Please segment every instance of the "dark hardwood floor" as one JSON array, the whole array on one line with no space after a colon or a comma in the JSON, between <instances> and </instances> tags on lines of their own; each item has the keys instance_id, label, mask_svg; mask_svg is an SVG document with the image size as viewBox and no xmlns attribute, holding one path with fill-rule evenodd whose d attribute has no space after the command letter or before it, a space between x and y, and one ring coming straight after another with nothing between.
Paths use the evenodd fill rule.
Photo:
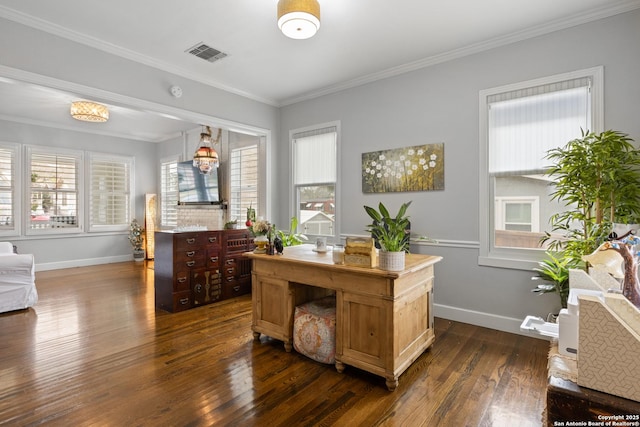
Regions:
<instances>
[{"instance_id":1,"label":"dark hardwood floor","mask_svg":"<svg viewBox=\"0 0 640 427\"><path fill-rule=\"evenodd\" d=\"M131 262L42 272L35 275L40 298L35 308L0 315L0 425L125 426L541 426L544 407L548 342L436 318L436 342L401 377L397 391L388 392L383 378L349 367L340 375L332 365L322 365L294 352L286 353L281 342L264 337L255 343L252 336L250 295L175 314L154 310L153 264Z\"/></svg>"}]
</instances>

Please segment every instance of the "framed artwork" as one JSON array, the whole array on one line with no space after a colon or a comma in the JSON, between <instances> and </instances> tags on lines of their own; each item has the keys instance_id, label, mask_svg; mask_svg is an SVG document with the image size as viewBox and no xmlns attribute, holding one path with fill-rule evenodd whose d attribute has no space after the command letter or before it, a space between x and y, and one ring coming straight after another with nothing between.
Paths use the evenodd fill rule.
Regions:
<instances>
[{"instance_id":1,"label":"framed artwork","mask_svg":"<svg viewBox=\"0 0 640 427\"><path fill-rule=\"evenodd\" d=\"M444 190L444 143L438 143L394 149L390 149L362 154L362 192L369 193L423 191Z\"/></svg>"}]
</instances>

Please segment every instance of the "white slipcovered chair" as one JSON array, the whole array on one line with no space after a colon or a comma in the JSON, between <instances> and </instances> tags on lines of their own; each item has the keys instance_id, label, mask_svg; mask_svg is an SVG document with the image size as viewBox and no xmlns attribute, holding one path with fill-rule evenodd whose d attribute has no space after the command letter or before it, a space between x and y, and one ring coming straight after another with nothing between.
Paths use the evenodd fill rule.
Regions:
<instances>
[{"instance_id":1,"label":"white slipcovered chair","mask_svg":"<svg viewBox=\"0 0 640 427\"><path fill-rule=\"evenodd\" d=\"M36 304L38 297L37 291L35 285L35 266L33 254L15 254L13 246L10 242L0 242L0 313L9 311L25 309Z\"/></svg>"}]
</instances>

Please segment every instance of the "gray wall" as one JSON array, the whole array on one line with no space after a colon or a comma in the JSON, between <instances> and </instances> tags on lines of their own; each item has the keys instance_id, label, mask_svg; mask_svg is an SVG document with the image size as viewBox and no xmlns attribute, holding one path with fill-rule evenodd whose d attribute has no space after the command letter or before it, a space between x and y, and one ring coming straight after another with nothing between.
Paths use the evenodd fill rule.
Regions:
<instances>
[{"instance_id":1,"label":"gray wall","mask_svg":"<svg viewBox=\"0 0 640 427\"><path fill-rule=\"evenodd\" d=\"M0 20L0 65L76 83L115 93L270 130L273 144L269 147L268 182L271 201L270 218L281 225L289 222L289 150L287 138L289 130L340 119L342 128L339 212L343 235L362 234L367 220L362 206L373 204L380 200L395 208L405 201L414 200L410 212L415 232L437 238L441 244L413 246L413 252L438 254L445 258L436 267L436 315L505 330L517 331L521 319L528 314L544 315L559 308L556 295L536 296L530 294L532 272L478 266L478 92L483 89L600 65L605 66L605 127L625 131L639 141L640 61L640 11L635 11L487 51L279 109L231 94L5 20ZM366 195L361 192L360 170L361 153L438 142L445 143L445 191ZM52 261L82 262L103 254L123 255L124 247L114 248L110 239L88 238L24 242L40 258L57 251L56 258L43 258ZM136 180L137 192L157 191L156 173L142 170ZM181 85L185 95L177 100L169 95L168 86ZM175 150L166 146L150 148L157 155ZM140 153L136 147L136 165L145 165ZM92 248L88 256L84 248Z\"/></svg>"},{"instance_id":2,"label":"gray wall","mask_svg":"<svg viewBox=\"0 0 640 427\"><path fill-rule=\"evenodd\" d=\"M605 81L605 127L624 131L640 143L640 80L637 75L640 68L640 11L635 11L457 59L391 78L282 108L281 135L287 135L289 130L340 119L342 125L341 156L341 197L339 204L343 235L362 234L368 218L361 206L376 204L380 200L395 210L404 201L411 200L412 231L438 239L442 244L433 246L412 246L412 252L442 255L445 259L436 266L436 315L517 332L521 320L528 314L543 316L560 308L557 295L536 296L532 294L531 272L478 266L479 214L478 188L479 122L479 90L595 66L604 65ZM438 142L445 143L445 191L374 195L362 193L360 175L361 153ZM284 139L278 147L278 158L289 162L289 149ZM282 184L288 180L288 168L282 167L277 178ZM289 194L282 192L279 205L290 205Z\"/></svg>"},{"instance_id":3,"label":"gray wall","mask_svg":"<svg viewBox=\"0 0 640 427\"><path fill-rule=\"evenodd\" d=\"M51 87L67 90L81 85L120 97L184 111L180 118L190 121L193 117L218 119L229 124L267 130L274 141L278 138L278 108L233 94L89 47L69 40L0 18L0 75L39 84L51 82ZM91 137L91 144L84 134L0 121L0 140L28 144L44 141L44 145L90 149L105 152L134 155L136 167L136 216L142 219L145 193L159 193L158 182L157 160L168 155L182 153L184 146L180 137L163 144ZM131 259L131 249L125 234L91 235L85 232L82 236L49 238L23 237L15 238L21 252L34 253L38 270L104 263ZM184 94L181 98L173 98L168 91L173 84L181 86ZM192 152L195 148L194 142L186 150ZM273 158L268 147L269 161ZM268 171L275 169L269 164Z\"/></svg>"},{"instance_id":4,"label":"gray wall","mask_svg":"<svg viewBox=\"0 0 640 427\"><path fill-rule=\"evenodd\" d=\"M14 143L81 150L89 152L126 155L135 157L135 199L136 207L135 216L141 222L144 217L144 193L156 193L155 175L157 166L155 157L156 143L145 142L32 125L0 120L0 141ZM34 253L38 269L59 268L108 262L123 261L131 257L131 247L126 233L82 233L82 235L33 236L9 238L18 247L20 253ZM24 203L21 196L18 201ZM23 187L29 183L23 183Z\"/></svg>"}]
</instances>

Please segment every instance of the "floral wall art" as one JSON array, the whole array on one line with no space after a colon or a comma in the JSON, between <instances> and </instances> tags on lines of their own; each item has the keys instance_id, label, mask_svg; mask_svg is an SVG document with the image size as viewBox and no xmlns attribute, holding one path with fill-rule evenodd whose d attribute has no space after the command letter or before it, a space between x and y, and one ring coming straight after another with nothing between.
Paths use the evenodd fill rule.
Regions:
<instances>
[{"instance_id":1,"label":"floral wall art","mask_svg":"<svg viewBox=\"0 0 640 427\"><path fill-rule=\"evenodd\" d=\"M421 191L444 190L444 143L438 143L365 153L362 154L362 192L369 193Z\"/></svg>"}]
</instances>

